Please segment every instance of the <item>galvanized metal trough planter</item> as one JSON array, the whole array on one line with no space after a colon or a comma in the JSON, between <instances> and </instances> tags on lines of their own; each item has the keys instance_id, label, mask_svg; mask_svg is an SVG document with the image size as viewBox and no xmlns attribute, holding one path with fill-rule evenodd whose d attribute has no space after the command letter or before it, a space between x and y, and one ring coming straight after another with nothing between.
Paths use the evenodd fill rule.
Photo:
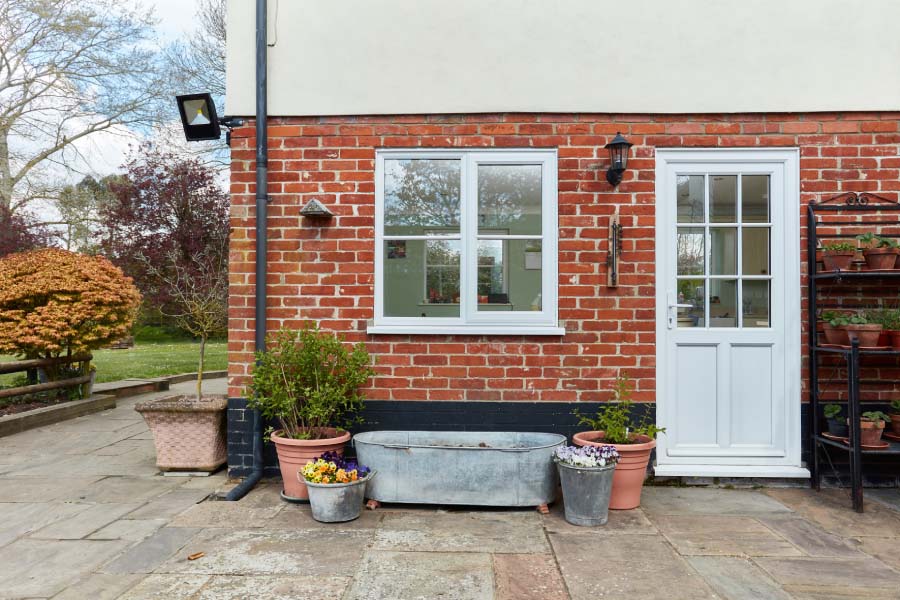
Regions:
<instances>
[{"instance_id":1,"label":"galvanized metal trough planter","mask_svg":"<svg viewBox=\"0 0 900 600\"><path fill-rule=\"evenodd\" d=\"M359 462L380 473L367 485L366 496L377 502L524 507L545 505L555 500L558 484L558 474L552 459L555 449L566 442L565 437L557 434L522 432L437 432L415 431L375 431L357 434L353 440Z\"/></svg>"}]
</instances>

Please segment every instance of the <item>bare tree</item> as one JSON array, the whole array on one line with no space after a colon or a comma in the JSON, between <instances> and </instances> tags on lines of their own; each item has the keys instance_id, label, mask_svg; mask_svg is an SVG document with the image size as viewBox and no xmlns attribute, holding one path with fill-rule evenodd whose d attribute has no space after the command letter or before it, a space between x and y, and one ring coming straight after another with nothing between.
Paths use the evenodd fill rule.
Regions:
<instances>
[{"instance_id":1,"label":"bare tree","mask_svg":"<svg viewBox=\"0 0 900 600\"><path fill-rule=\"evenodd\" d=\"M130 9L120 0L0 0L0 205L15 212L33 200L54 198L55 187L42 185L40 172L53 163L70 164L77 153L75 142L98 132L145 125L159 120L161 92L166 89L150 39L154 23L149 12Z\"/></svg>"}]
</instances>

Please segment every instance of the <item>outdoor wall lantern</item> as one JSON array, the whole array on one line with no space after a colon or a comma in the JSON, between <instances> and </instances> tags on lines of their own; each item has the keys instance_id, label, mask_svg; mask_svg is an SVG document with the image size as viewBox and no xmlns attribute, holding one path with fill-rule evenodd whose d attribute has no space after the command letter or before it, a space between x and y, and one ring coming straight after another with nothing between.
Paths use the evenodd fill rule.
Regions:
<instances>
[{"instance_id":1,"label":"outdoor wall lantern","mask_svg":"<svg viewBox=\"0 0 900 600\"><path fill-rule=\"evenodd\" d=\"M627 167L629 149L634 145L622 136L618 131L615 138L604 147L609 151L611 165L606 174L607 181L614 187L618 186Z\"/></svg>"},{"instance_id":2,"label":"outdoor wall lantern","mask_svg":"<svg viewBox=\"0 0 900 600\"><path fill-rule=\"evenodd\" d=\"M212 95L208 93L201 93L176 96L178 106L183 128L187 141L217 140L221 137L220 125L229 129L226 135L226 141L230 144L230 128L243 125L243 120L232 117L218 118Z\"/></svg>"}]
</instances>

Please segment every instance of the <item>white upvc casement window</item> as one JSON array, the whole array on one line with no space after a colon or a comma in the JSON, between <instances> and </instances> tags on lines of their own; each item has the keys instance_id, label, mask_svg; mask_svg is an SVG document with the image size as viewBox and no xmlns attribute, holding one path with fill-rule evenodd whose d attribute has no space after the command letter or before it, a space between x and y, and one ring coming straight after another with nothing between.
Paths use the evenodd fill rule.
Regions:
<instances>
[{"instance_id":1,"label":"white upvc casement window","mask_svg":"<svg viewBox=\"0 0 900 600\"><path fill-rule=\"evenodd\" d=\"M403 334L498 334L565 335L557 317L558 277L557 250L557 153L552 150L477 150L381 150L376 153L375 319L368 325L368 333Z\"/></svg>"}]
</instances>

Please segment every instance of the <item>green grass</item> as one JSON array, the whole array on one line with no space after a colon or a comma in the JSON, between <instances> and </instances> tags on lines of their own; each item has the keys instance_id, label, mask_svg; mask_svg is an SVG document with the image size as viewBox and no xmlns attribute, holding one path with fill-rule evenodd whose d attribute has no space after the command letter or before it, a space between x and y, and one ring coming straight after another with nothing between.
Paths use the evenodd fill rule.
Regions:
<instances>
[{"instance_id":1,"label":"green grass","mask_svg":"<svg viewBox=\"0 0 900 600\"><path fill-rule=\"evenodd\" d=\"M93 364L97 370L96 382L116 381L129 378L148 378L197 371L199 356L199 342L181 341L158 343L150 343L138 341L132 349L107 349L93 351ZM227 365L227 344L223 340L207 343L205 370L224 370ZM0 375L0 387L11 385L14 378L23 374ZM13 361L14 357L0 356L0 362Z\"/></svg>"}]
</instances>

